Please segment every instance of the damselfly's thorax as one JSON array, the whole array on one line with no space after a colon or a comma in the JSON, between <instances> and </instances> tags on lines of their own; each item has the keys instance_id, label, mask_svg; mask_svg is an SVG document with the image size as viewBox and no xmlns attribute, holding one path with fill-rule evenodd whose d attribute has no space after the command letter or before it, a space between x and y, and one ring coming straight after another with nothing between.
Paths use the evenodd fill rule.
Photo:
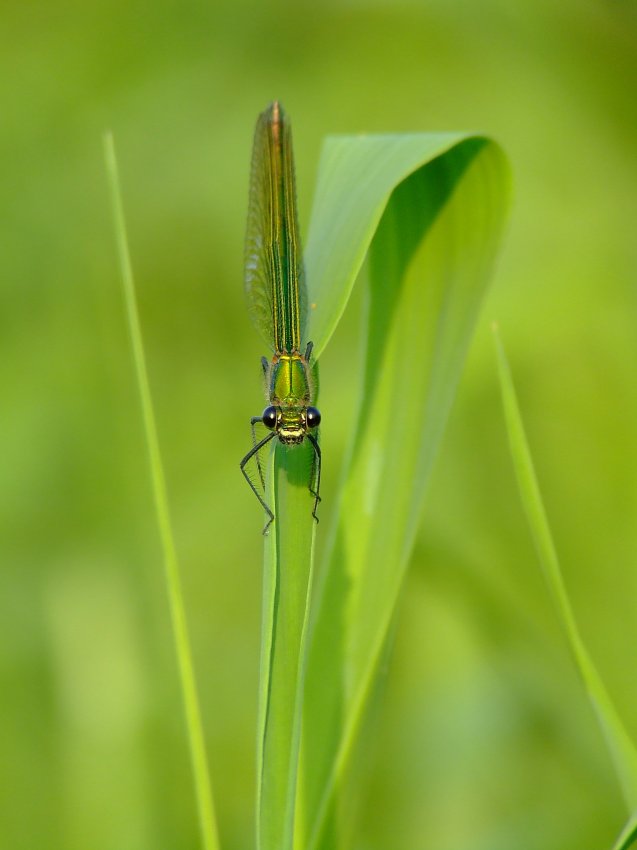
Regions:
<instances>
[{"instance_id":1,"label":"damselfly's thorax","mask_svg":"<svg viewBox=\"0 0 637 850\"><path fill-rule=\"evenodd\" d=\"M311 405L313 390L311 371L308 360L297 351L290 353L284 352L275 354L270 362L264 360L264 368L269 404L263 414L263 423L271 430L275 431L280 441L286 444L298 444L302 442L310 429L316 428L320 422L320 414Z\"/></svg>"},{"instance_id":2,"label":"damselfly's thorax","mask_svg":"<svg viewBox=\"0 0 637 850\"><path fill-rule=\"evenodd\" d=\"M284 408L307 407L312 402L312 380L309 364L305 357L298 352L286 353L288 352L274 354L266 372L266 394L271 405Z\"/></svg>"}]
</instances>

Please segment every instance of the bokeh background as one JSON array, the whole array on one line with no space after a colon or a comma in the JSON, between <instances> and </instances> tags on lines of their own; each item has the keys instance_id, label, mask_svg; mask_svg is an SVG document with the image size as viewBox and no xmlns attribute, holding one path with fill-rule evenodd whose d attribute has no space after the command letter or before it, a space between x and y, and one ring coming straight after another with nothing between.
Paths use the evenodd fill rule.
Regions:
<instances>
[{"instance_id":1,"label":"bokeh background","mask_svg":"<svg viewBox=\"0 0 637 850\"><path fill-rule=\"evenodd\" d=\"M262 513L238 472L238 462L250 443L248 417L261 411L260 340L248 322L242 296L242 246L251 138L256 113L277 96L293 118L301 219L307 225L321 140L329 132L480 129L498 138L512 159L515 199L507 240L476 335L432 485L407 585L360 818L360 848L463 850L584 850L609 846L626 817L617 782L556 621L520 510L502 419L489 322L500 321L569 589L582 630L628 728L637 737L637 485L637 5L634 0L483 0L275 2L7 2L0 9L0 849L133 850L198 847L197 820L143 436L121 298L102 150L102 132L111 127L116 137L145 341L174 518L224 849L252 847ZM319 541L327 526L356 387L360 293L321 361L325 485Z\"/></svg>"}]
</instances>

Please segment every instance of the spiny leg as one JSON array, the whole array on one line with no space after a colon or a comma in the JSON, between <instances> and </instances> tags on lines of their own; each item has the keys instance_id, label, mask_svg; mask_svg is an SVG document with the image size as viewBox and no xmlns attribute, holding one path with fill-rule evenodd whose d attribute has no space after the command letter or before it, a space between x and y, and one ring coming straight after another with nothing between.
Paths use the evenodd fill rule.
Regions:
<instances>
[{"instance_id":1,"label":"spiny leg","mask_svg":"<svg viewBox=\"0 0 637 850\"><path fill-rule=\"evenodd\" d=\"M313 435L307 434L308 438L313 446L314 453L313 457L309 490L315 499L312 515L318 524L318 518L316 512L318 505L321 500L320 493L321 461L321 451L317 440ZM313 350L313 341L307 343L304 357L307 363L310 363Z\"/></svg>"},{"instance_id":2,"label":"spiny leg","mask_svg":"<svg viewBox=\"0 0 637 850\"><path fill-rule=\"evenodd\" d=\"M315 488L315 482L320 485L320 474L319 479L317 483L317 454L313 445L312 466L311 464L310 481L308 487L310 494L316 498L320 502L322 500L318 493L318 487Z\"/></svg>"},{"instance_id":3,"label":"spiny leg","mask_svg":"<svg viewBox=\"0 0 637 850\"><path fill-rule=\"evenodd\" d=\"M257 422L263 422L262 416L260 417L251 417L251 427L253 447L257 444L255 429L254 427ZM263 472L259 455L257 454L256 458L257 468L262 486L265 491L265 477ZM268 360L265 356L261 356L261 364L264 377L267 380L270 364Z\"/></svg>"},{"instance_id":4,"label":"spiny leg","mask_svg":"<svg viewBox=\"0 0 637 850\"><path fill-rule=\"evenodd\" d=\"M311 479L309 489L311 494L315 499L312 514L317 523L319 522L316 512L318 505L321 500L320 493L321 465L321 451L317 440L313 435L308 433L307 436L314 450L314 455L312 467Z\"/></svg>"},{"instance_id":5,"label":"spiny leg","mask_svg":"<svg viewBox=\"0 0 637 850\"><path fill-rule=\"evenodd\" d=\"M258 458L258 452L271 440L277 435L273 432L268 434L249 451L240 463L240 468L245 478L255 495L266 512L268 516L268 520L263 530L263 534L267 534L270 526L274 520L274 514L258 491L245 469L246 465L255 454Z\"/></svg>"},{"instance_id":6,"label":"spiny leg","mask_svg":"<svg viewBox=\"0 0 637 850\"><path fill-rule=\"evenodd\" d=\"M263 421L262 417L251 417L250 423L251 425L251 431L253 448L256 447L257 443L255 428L255 424ZM265 477L263 471L259 454L256 452L256 463L261 485L265 491Z\"/></svg>"}]
</instances>

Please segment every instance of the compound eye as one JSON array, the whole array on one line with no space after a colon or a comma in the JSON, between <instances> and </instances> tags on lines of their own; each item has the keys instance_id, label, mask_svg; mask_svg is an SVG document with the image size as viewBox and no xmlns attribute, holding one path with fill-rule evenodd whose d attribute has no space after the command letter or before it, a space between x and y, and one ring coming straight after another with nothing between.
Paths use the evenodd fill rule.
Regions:
<instances>
[{"instance_id":1,"label":"compound eye","mask_svg":"<svg viewBox=\"0 0 637 850\"><path fill-rule=\"evenodd\" d=\"M312 407L308 407L306 411L306 420L308 428L315 428L319 426L321 421L321 415L318 409Z\"/></svg>"},{"instance_id":2,"label":"compound eye","mask_svg":"<svg viewBox=\"0 0 637 850\"><path fill-rule=\"evenodd\" d=\"M262 420L264 425L271 430L275 430L277 423L277 409L273 406L268 406L263 412L262 416Z\"/></svg>"}]
</instances>

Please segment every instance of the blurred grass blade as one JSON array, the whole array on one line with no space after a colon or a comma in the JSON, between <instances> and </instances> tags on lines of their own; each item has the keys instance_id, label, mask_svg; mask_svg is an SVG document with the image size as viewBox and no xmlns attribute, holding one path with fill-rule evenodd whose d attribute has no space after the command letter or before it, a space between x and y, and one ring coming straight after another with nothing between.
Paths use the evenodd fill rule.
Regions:
<instances>
[{"instance_id":1,"label":"blurred grass blade","mask_svg":"<svg viewBox=\"0 0 637 850\"><path fill-rule=\"evenodd\" d=\"M308 442L290 449L277 442L270 454L267 502L274 506L275 520L265 541L265 570L264 577L258 743L257 847L261 850L284 850L291 847L298 759L303 683L303 667L301 651L306 624L311 585L315 524L311 513L312 503L307 484L313 453Z\"/></svg>"},{"instance_id":2,"label":"blurred grass blade","mask_svg":"<svg viewBox=\"0 0 637 850\"><path fill-rule=\"evenodd\" d=\"M134 288L134 282L129 252L113 137L108 132L104 138L106 164L109 180L125 302L149 457L155 506L164 555L165 572L175 645L179 669L194 777L202 840L205 850L218 850L219 845L205 745L179 572L179 568L170 519L165 481L146 366Z\"/></svg>"},{"instance_id":3,"label":"blurred grass blade","mask_svg":"<svg viewBox=\"0 0 637 850\"><path fill-rule=\"evenodd\" d=\"M637 815L636 815L630 819L617 841L613 847L613 850L628 850L637 843Z\"/></svg>"},{"instance_id":4,"label":"blurred grass blade","mask_svg":"<svg viewBox=\"0 0 637 850\"><path fill-rule=\"evenodd\" d=\"M361 369L360 400L331 534L313 607L308 647L295 844L298 850L330 850L348 845L347 830L359 777L353 767L359 763L360 737L387 644L387 638L420 517L426 487L497 250L508 205L509 178L506 160L498 146L486 138L455 134L328 138L323 151L306 255L306 272L312 309L310 334L320 353L338 321L365 257L369 256L366 307L366 354Z\"/></svg>"},{"instance_id":5,"label":"blurred grass blade","mask_svg":"<svg viewBox=\"0 0 637 850\"><path fill-rule=\"evenodd\" d=\"M511 452L524 508L545 577L577 666L608 744L625 798L631 812L637 812L637 752L617 712L582 639L568 596L543 503L519 409L509 365L496 327L494 327L499 376Z\"/></svg>"},{"instance_id":6,"label":"blurred grass blade","mask_svg":"<svg viewBox=\"0 0 637 850\"><path fill-rule=\"evenodd\" d=\"M443 154L467 137L456 133L433 133L429 134L373 135L354 137L342 136L328 137L323 146L305 255L306 278L308 287L308 301L311 305L307 337L314 342L315 357L319 356L342 315L379 223L394 189L425 163ZM409 228L409 214L403 223Z\"/></svg>"}]
</instances>

